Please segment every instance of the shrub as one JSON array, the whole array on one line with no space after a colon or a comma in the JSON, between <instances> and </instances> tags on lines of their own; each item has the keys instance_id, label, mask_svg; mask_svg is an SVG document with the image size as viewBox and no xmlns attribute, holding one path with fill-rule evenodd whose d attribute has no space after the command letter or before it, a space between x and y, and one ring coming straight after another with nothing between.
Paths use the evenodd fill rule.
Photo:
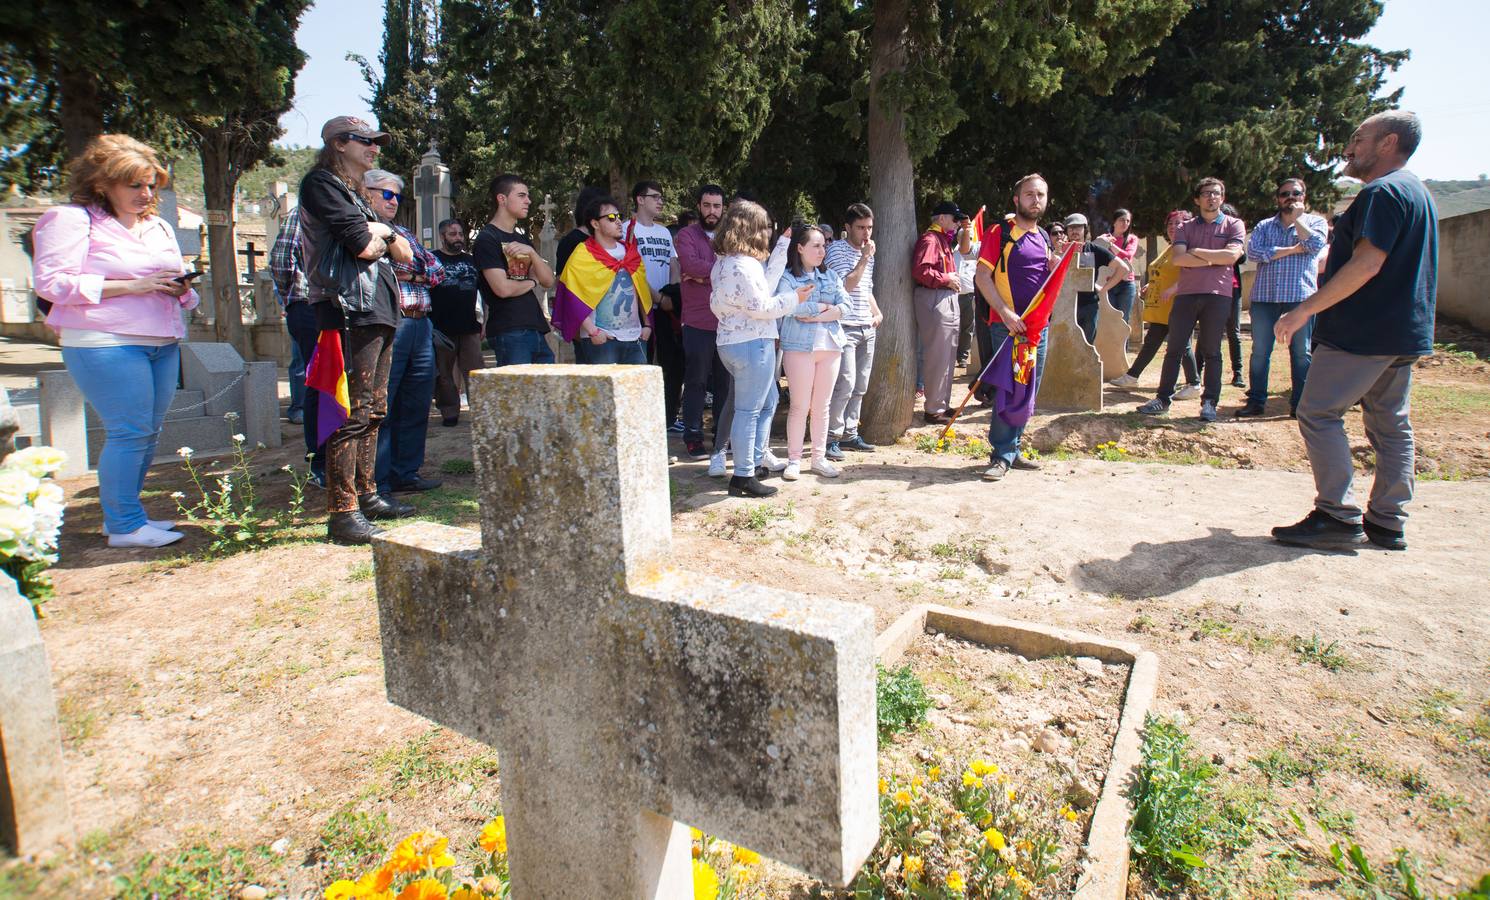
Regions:
<instances>
[{"instance_id":1,"label":"shrub","mask_svg":"<svg viewBox=\"0 0 1490 900\"><path fill-rule=\"evenodd\" d=\"M923 684L908 664L896 670L889 670L877 664L876 688L878 733L881 744L896 733L913 728L925 721L927 712L932 704Z\"/></svg>"}]
</instances>

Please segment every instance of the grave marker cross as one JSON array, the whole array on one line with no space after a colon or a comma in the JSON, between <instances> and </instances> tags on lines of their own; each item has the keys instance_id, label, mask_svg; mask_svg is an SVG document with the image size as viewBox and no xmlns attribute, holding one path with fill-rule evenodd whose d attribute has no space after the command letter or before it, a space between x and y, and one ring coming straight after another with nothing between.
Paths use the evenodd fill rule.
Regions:
<instances>
[{"instance_id":1,"label":"grave marker cross","mask_svg":"<svg viewBox=\"0 0 1490 900\"><path fill-rule=\"evenodd\" d=\"M245 257L247 270L246 276L246 280L251 282L257 270L256 259L266 255L265 251L258 250L253 242L247 242L245 249L238 251L238 254Z\"/></svg>"},{"instance_id":2,"label":"grave marker cross","mask_svg":"<svg viewBox=\"0 0 1490 900\"><path fill-rule=\"evenodd\" d=\"M515 897L691 898L690 835L682 821L841 885L851 879L878 839L872 619L866 608L674 570L661 376L656 367L537 365L476 372L472 380L475 458L481 494L481 534L434 524L405 526L374 541L386 684L391 701L498 749Z\"/></svg>"}]
</instances>

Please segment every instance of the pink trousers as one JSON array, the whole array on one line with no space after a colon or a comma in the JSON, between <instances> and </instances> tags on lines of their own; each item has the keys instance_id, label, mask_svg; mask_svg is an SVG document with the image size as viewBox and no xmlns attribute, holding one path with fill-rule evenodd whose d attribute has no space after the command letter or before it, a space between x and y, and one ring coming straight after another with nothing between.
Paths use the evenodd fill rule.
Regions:
<instances>
[{"instance_id":1,"label":"pink trousers","mask_svg":"<svg viewBox=\"0 0 1490 900\"><path fill-rule=\"evenodd\" d=\"M813 351L784 351L783 361L790 392L790 405L787 422L788 460L801 462L804 436L810 409L812 437L812 459L824 458L827 440L829 407L842 356L841 351L833 350Z\"/></svg>"}]
</instances>

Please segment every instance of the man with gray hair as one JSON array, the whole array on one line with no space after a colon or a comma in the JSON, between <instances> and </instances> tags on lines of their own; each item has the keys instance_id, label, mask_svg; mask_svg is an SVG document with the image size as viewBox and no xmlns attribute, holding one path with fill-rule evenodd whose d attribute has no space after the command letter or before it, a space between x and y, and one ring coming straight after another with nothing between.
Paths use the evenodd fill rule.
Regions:
<instances>
[{"instance_id":1,"label":"man with gray hair","mask_svg":"<svg viewBox=\"0 0 1490 900\"><path fill-rule=\"evenodd\" d=\"M392 500L393 492L426 491L440 486L440 480L422 478L418 472L424 461L428 423L436 378L430 288L440 284L445 274L441 262L405 228L392 222L401 204L404 182L397 174L375 168L364 174L366 193L373 211L413 248L413 259L407 263L393 263L400 293L399 304L402 315L394 337L387 393L387 413L379 428L375 468L378 492L399 515L411 514L414 507Z\"/></svg>"},{"instance_id":2,"label":"man with gray hair","mask_svg":"<svg viewBox=\"0 0 1490 900\"><path fill-rule=\"evenodd\" d=\"M1345 174L1365 182L1349 208L1337 220L1321 288L1276 321L1275 339L1287 343L1313 318L1314 353L1296 415L1316 482L1315 507L1300 523L1271 530L1274 538L1282 543L1319 549L1347 549L1368 542L1387 550L1406 550L1404 506L1412 499L1414 483L1414 445L1409 415L1412 368L1419 357L1432 354L1438 253L1437 210L1424 184L1404 166L1421 141L1421 123L1412 112L1390 111L1372 116L1358 127L1345 148ZM1359 401L1365 433L1376 454L1375 476L1369 500L1363 512L1352 493L1353 459L1343 420L1346 412Z\"/></svg>"}]
</instances>

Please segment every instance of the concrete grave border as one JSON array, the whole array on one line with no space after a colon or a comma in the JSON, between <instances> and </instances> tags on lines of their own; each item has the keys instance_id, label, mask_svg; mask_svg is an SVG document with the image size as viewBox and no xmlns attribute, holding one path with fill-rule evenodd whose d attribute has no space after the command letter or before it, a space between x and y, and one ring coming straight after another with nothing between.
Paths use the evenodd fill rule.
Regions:
<instances>
[{"instance_id":1,"label":"concrete grave border","mask_svg":"<svg viewBox=\"0 0 1490 900\"><path fill-rule=\"evenodd\" d=\"M1121 707L1119 722L1101 792L1090 821L1082 869L1072 896L1081 900L1121 900L1126 897L1129 859L1126 831L1132 810L1122 791L1136 774L1141 758L1141 730L1155 695L1158 671L1158 657L1135 644L1110 640L1085 633L933 605L919 605L907 611L876 637L875 652L885 666L893 665L917 639L932 630L988 646L1005 648L1031 658L1061 655L1093 657L1107 663L1129 665L1130 672Z\"/></svg>"}]
</instances>

